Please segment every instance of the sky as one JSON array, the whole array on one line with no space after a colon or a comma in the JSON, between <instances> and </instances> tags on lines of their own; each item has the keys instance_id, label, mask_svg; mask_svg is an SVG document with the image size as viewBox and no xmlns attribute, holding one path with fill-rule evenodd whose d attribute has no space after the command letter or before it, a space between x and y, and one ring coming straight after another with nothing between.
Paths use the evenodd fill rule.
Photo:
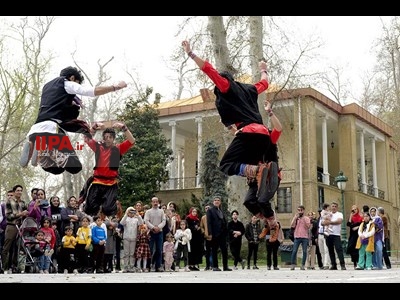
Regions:
<instances>
[{"instance_id":1,"label":"sky","mask_svg":"<svg viewBox=\"0 0 400 300\"><path fill-rule=\"evenodd\" d=\"M174 36L178 30L178 25L186 17L180 16L61 16L54 22L45 41L45 46L52 50L56 56L49 78L57 76L62 68L73 64L70 54L75 50L77 60L83 68L96 70L97 60L104 62L114 56L113 67L108 69L113 81L130 80L121 70L127 66L135 68L143 81L163 95L165 100L172 100L172 95L169 91L172 83L168 79L174 75L166 66L165 61L176 47L180 45L181 39ZM381 34L381 21L379 16L291 16L283 18L303 35L316 34L326 43L321 53L325 58L326 65L336 62L346 65L351 77L352 88L361 91L361 80L358 74L372 68L375 57L371 51L373 42ZM94 70L92 75L96 75Z\"/></svg>"}]
</instances>

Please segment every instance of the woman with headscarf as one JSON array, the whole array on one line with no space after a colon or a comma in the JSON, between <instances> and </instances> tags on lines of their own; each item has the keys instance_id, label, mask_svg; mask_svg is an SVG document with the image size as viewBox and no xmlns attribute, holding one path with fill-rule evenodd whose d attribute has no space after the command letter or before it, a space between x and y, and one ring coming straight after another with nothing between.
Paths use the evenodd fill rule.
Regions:
<instances>
[{"instance_id":1,"label":"woman with headscarf","mask_svg":"<svg viewBox=\"0 0 400 300\"><path fill-rule=\"evenodd\" d=\"M36 200L32 200L29 204L28 209L29 213L29 217L30 217L34 218L39 226L41 225L45 217L50 217L51 219L51 211L49 202L46 198L46 195L45 190L41 188L37 190L37 196Z\"/></svg>"},{"instance_id":2,"label":"woman with headscarf","mask_svg":"<svg viewBox=\"0 0 400 300\"><path fill-rule=\"evenodd\" d=\"M364 218L359 209L356 205L352 205L351 212L348 220L347 225L350 229L350 232L348 240L347 250L347 254L351 256L351 260L353 263L354 267L356 269L359 258L359 251L356 247L357 242L358 238L358 230L360 225L364 220Z\"/></svg>"},{"instance_id":3,"label":"woman with headscarf","mask_svg":"<svg viewBox=\"0 0 400 300\"><path fill-rule=\"evenodd\" d=\"M203 235L201 231L200 223L200 219L198 215L198 210L194 207L190 207L189 213L186 217L187 227L191 230L192 236L190 243L190 251L188 256L189 258L189 270L194 271L200 271L199 266L202 262L203 252L204 247L203 240Z\"/></svg>"},{"instance_id":4,"label":"woman with headscarf","mask_svg":"<svg viewBox=\"0 0 400 300\"><path fill-rule=\"evenodd\" d=\"M59 205L61 204L60 199L58 196L52 196L50 199L50 206L51 216L52 220L55 220L57 225L57 230L59 233L61 237L62 235L63 237L64 233L61 233L61 222L62 224L61 217L61 211L62 207Z\"/></svg>"}]
</instances>

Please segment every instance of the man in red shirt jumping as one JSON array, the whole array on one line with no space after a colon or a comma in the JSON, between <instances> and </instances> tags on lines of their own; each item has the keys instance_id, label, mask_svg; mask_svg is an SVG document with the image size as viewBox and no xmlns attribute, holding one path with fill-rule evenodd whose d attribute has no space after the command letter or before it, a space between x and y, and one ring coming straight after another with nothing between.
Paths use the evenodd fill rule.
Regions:
<instances>
[{"instance_id":1,"label":"man in red shirt jumping","mask_svg":"<svg viewBox=\"0 0 400 300\"><path fill-rule=\"evenodd\" d=\"M85 201L84 206L84 210L86 214L93 216L97 215L100 211L106 216L111 216L115 215L117 211L117 207L116 203L117 199L118 183L118 171L120 159L135 143L135 139L125 124L116 121L111 128L105 128L105 125L101 123L95 123L92 127L93 132L97 130L104 130L102 134L103 140L99 142L85 135L85 142L95 153L95 164L93 176L89 178L80 194L80 202ZM126 140L119 144L114 144L116 134L114 128L119 128L125 133Z\"/></svg>"},{"instance_id":2,"label":"man in red shirt jumping","mask_svg":"<svg viewBox=\"0 0 400 300\"><path fill-rule=\"evenodd\" d=\"M223 123L226 128L235 132L235 136L222 158L220 164L220 170L229 176L237 175L247 177L249 188L243 204L254 215L265 218L271 226L276 223L275 213L271 206L270 201L273 197L279 185L280 181L276 143L280 136L282 128L281 124L272 111L270 103L266 102L265 108L269 116L274 129L270 130L264 125L258 106L258 95L268 88L266 64L263 60L259 64L262 79L254 84L247 84L235 81L229 72L219 72L208 62L192 53L189 41L182 41L182 48L197 65L215 84L214 93L216 97L215 104Z\"/></svg>"}]
</instances>

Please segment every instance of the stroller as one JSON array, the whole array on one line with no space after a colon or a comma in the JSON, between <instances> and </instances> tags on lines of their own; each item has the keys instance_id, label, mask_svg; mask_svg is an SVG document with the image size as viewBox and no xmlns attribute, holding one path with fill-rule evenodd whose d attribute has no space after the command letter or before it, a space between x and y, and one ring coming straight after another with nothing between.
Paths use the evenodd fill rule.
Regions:
<instances>
[{"instance_id":1,"label":"stroller","mask_svg":"<svg viewBox=\"0 0 400 300\"><path fill-rule=\"evenodd\" d=\"M39 261L38 257L42 255L42 252L38 251L35 247L38 243L35 238L35 234L40 228L39 224L37 223L35 219L31 217L27 217L22 222L21 226L17 226L19 235L18 240L18 267L20 271L24 271L26 273L39 273ZM48 255L46 258L50 260L50 272L53 273L55 269L54 265L51 259Z\"/></svg>"}]
</instances>

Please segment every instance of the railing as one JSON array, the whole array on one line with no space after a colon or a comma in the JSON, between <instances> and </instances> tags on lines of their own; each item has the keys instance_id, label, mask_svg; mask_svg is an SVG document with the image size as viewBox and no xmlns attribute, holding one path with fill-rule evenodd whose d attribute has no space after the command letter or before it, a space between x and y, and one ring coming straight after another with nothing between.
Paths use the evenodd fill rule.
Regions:
<instances>
[{"instance_id":1,"label":"railing","mask_svg":"<svg viewBox=\"0 0 400 300\"><path fill-rule=\"evenodd\" d=\"M325 181L323 180L325 175L322 172L318 171L317 172L317 180L318 182L322 182L322 183ZM337 187L336 180L335 182L335 177L334 177L330 175L329 176L329 185L332 186Z\"/></svg>"},{"instance_id":2,"label":"railing","mask_svg":"<svg viewBox=\"0 0 400 300\"><path fill-rule=\"evenodd\" d=\"M375 197L375 189L372 184L366 184L367 190L367 194L371 196ZM385 192L379 189L378 190L378 198L383 199L385 199ZM363 191L363 184L360 182L358 182L358 191L361 192Z\"/></svg>"},{"instance_id":3,"label":"railing","mask_svg":"<svg viewBox=\"0 0 400 300\"><path fill-rule=\"evenodd\" d=\"M167 190L184 189L197 188L197 177L180 177L178 178L171 178L165 183L161 184L160 190ZM295 170L282 170L283 177L283 181L290 182L295 180ZM370 184L367 184L367 194L371 196L375 197L374 187ZM329 176L329 185L336 187L337 185L334 176ZM324 174L321 172L317 172L317 178L318 182L324 182L323 180ZM385 199L385 192L379 189L378 190L378 198ZM362 183L358 183L358 191L362 193Z\"/></svg>"},{"instance_id":4,"label":"railing","mask_svg":"<svg viewBox=\"0 0 400 300\"><path fill-rule=\"evenodd\" d=\"M367 188L367 194L371 196L375 197L375 190L372 184L366 184ZM323 177L324 179L324 175L323 173L318 171L317 174L317 178L318 182L324 182ZM331 176L329 176L329 185L332 186L337 186L335 179L335 177ZM378 189L378 198L383 199L385 199L385 192L382 190ZM359 192L363 192L363 185L360 181L358 184L358 190Z\"/></svg>"}]
</instances>

